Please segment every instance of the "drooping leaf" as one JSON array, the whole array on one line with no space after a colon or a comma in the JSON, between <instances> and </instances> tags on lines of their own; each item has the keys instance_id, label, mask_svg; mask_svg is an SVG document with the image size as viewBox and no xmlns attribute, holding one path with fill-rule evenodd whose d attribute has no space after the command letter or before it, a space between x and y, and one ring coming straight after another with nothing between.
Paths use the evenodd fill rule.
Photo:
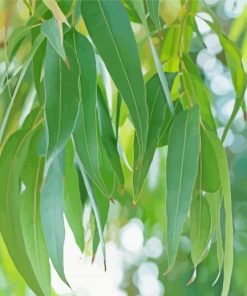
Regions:
<instances>
[{"instance_id":1,"label":"drooping leaf","mask_svg":"<svg viewBox=\"0 0 247 296\"><path fill-rule=\"evenodd\" d=\"M40 197L44 171L44 157L37 156L37 146L40 136L40 132L35 134L30 143L30 147L27 160L22 171L22 181L25 187L24 191L21 195L21 201L20 218L26 250L35 275L38 280L43 291L44 295L50 295L51 290L49 257L41 220L41 201Z\"/></svg>"},{"instance_id":2,"label":"drooping leaf","mask_svg":"<svg viewBox=\"0 0 247 296\"><path fill-rule=\"evenodd\" d=\"M21 199L21 190L20 186L21 174L25 162L27 158L31 140L37 129L40 124L40 120L38 120L37 113L35 112L29 116L23 129L13 134L8 140L1 154L0 161L1 161L0 172L1 191L0 200L0 225L1 233L8 250L9 254L21 275L22 275L27 283L37 295L45 295L39 283L39 279L35 275L27 253L23 236L20 217Z\"/></svg>"},{"instance_id":3,"label":"drooping leaf","mask_svg":"<svg viewBox=\"0 0 247 296\"><path fill-rule=\"evenodd\" d=\"M106 269L106 254L104 237L103 232L102 219L101 217L99 208L97 204L97 200L95 197L94 188L93 190L93 185L85 172L80 162L81 161L78 161L78 164L80 168L80 171L82 175L83 179L88 195L90 202L92 206L93 211L95 218L97 230L97 232L99 236L100 241L103 255L104 259L104 264ZM79 160L78 157L77 156L77 160ZM103 198L102 195L101 198Z\"/></svg>"},{"instance_id":4,"label":"drooping leaf","mask_svg":"<svg viewBox=\"0 0 247 296\"><path fill-rule=\"evenodd\" d=\"M160 27L159 10L159 0L146 0L146 3L150 16L156 27L158 30Z\"/></svg>"},{"instance_id":5,"label":"drooping leaf","mask_svg":"<svg viewBox=\"0 0 247 296\"><path fill-rule=\"evenodd\" d=\"M113 127L112 128L111 118L101 90L98 87L97 92L97 107L99 118L99 123L101 138L105 151L111 164L113 169L118 177L120 183L123 184L124 182L124 177L121 164L120 159L117 148L117 140L114 134Z\"/></svg>"},{"instance_id":6,"label":"drooping leaf","mask_svg":"<svg viewBox=\"0 0 247 296\"><path fill-rule=\"evenodd\" d=\"M211 109L210 104L210 98L209 91L207 90L198 70L188 54L184 54L181 64L182 72L182 81L184 90L188 100L193 103L199 103L201 110L201 115L203 123L206 127L212 129L210 130L216 131L216 128Z\"/></svg>"},{"instance_id":7,"label":"drooping leaf","mask_svg":"<svg viewBox=\"0 0 247 296\"><path fill-rule=\"evenodd\" d=\"M65 231L63 214L64 210L64 179L63 181L64 175L64 155L62 151L61 153L56 156L51 163L48 170L43 189L41 202L42 206L42 222L50 258L53 265L62 280L68 285L64 272L64 253L63 251L64 247Z\"/></svg>"},{"instance_id":8,"label":"drooping leaf","mask_svg":"<svg viewBox=\"0 0 247 296\"><path fill-rule=\"evenodd\" d=\"M73 49L70 45L65 44L65 48L67 53L69 66L65 64L56 52L50 43L48 41L45 60L45 74L44 78L45 84L45 107L46 125L48 137L48 158L56 156L63 148L71 135L74 128L79 108L80 100L78 85L79 73L79 68L76 56Z\"/></svg>"},{"instance_id":9,"label":"drooping leaf","mask_svg":"<svg viewBox=\"0 0 247 296\"><path fill-rule=\"evenodd\" d=\"M80 193L78 174L75 165L74 154L74 150L73 145L71 141L69 141L66 147L65 169L64 178L64 212L69 225L74 235L77 244L83 253L84 245L84 230L82 222L83 212L83 206Z\"/></svg>"},{"instance_id":10,"label":"drooping leaf","mask_svg":"<svg viewBox=\"0 0 247 296\"><path fill-rule=\"evenodd\" d=\"M207 193L206 197L208 201L210 209L212 232L215 232L217 249L218 272L218 274L212 286L214 286L218 280L220 276L223 264L224 257L223 242L222 244L221 225L221 200L219 191L215 193Z\"/></svg>"},{"instance_id":11,"label":"drooping leaf","mask_svg":"<svg viewBox=\"0 0 247 296\"><path fill-rule=\"evenodd\" d=\"M199 122L200 118L199 107L196 106L188 110L181 112L174 120L169 137L167 161L167 190L166 203L167 225L168 262L168 269L172 268L175 262L180 237L185 220L189 209L196 178L198 166L199 151L200 143L200 135Z\"/></svg>"},{"instance_id":12,"label":"drooping leaf","mask_svg":"<svg viewBox=\"0 0 247 296\"><path fill-rule=\"evenodd\" d=\"M242 57L241 54L236 46L233 41L232 41L225 35L221 31L218 25L214 22L206 22L211 28L218 36L221 44L224 50L225 57L226 55L227 64L230 70L232 79L236 94L235 102L233 110L225 128L224 132L222 136L222 141L224 141L228 131L238 112L244 102L244 95L247 85L247 78L242 61ZM246 109L245 104L243 109Z\"/></svg>"},{"instance_id":13,"label":"drooping leaf","mask_svg":"<svg viewBox=\"0 0 247 296\"><path fill-rule=\"evenodd\" d=\"M156 147L157 147L162 124L164 120L166 101L165 97L160 81L159 76L155 74L147 83L146 88L148 109L149 111L149 127L146 147L143 160L142 162L138 163L138 156L135 155L135 161L134 180L133 178L134 186L134 193L136 197L140 194L143 184L148 172L148 170L154 155ZM168 73L167 76L169 85L172 85L176 74Z\"/></svg>"},{"instance_id":14,"label":"drooping leaf","mask_svg":"<svg viewBox=\"0 0 247 296\"><path fill-rule=\"evenodd\" d=\"M104 165L106 157L104 150L100 141L97 118L96 109L97 92L96 67L95 57L93 48L87 38L77 32L73 32L73 35L76 52L80 67L80 89L81 103L76 126L73 134L74 144L80 160L86 172L90 178L102 191L106 196L110 196L111 194L114 181L114 176L111 169Z\"/></svg>"},{"instance_id":15,"label":"drooping leaf","mask_svg":"<svg viewBox=\"0 0 247 296\"><path fill-rule=\"evenodd\" d=\"M201 130L201 147L202 169L202 182L201 186L202 190L206 191L207 192L215 192L219 189L221 182L220 178L218 165L216 157L216 153L215 153L213 144L211 142L210 138L203 128Z\"/></svg>"},{"instance_id":16,"label":"drooping leaf","mask_svg":"<svg viewBox=\"0 0 247 296\"><path fill-rule=\"evenodd\" d=\"M106 224L109 211L109 208L110 204L109 200L104 197L104 196L96 186L93 186L94 196L98 207L98 211L100 216L101 226L103 232L104 232L104 228ZM98 227L97 223L96 219L97 219L95 216L96 225L97 227L96 227L93 239L93 256L95 256L100 242L102 245L100 237L101 236L100 231L101 231Z\"/></svg>"},{"instance_id":17,"label":"drooping leaf","mask_svg":"<svg viewBox=\"0 0 247 296\"><path fill-rule=\"evenodd\" d=\"M227 296L229 291L230 285L233 266L233 231L232 216L231 195L230 178L228 165L226 155L223 147L221 142L213 132L206 131L214 147L218 164L219 171L221 182L221 193L223 196L225 216L225 241L224 248L225 252L224 261L224 274L222 296Z\"/></svg>"},{"instance_id":18,"label":"drooping leaf","mask_svg":"<svg viewBox=\"0 0 247 296\"><path fill-rule=\"evenodd\" d=\"M120 1L91 1L83 0L81 3L81 9L82 15L90 35L98 50L112 78L120 92L128 107L130 115L136 130L138 142L140 146L140 159L143 155L146 143L147 131L148 113L145 92L144 82L141 70L140 61L132 29L126 12Z\"/></svg>"},{"instance_id":19,"label":"drooping leaf","mask_svg":"<svg viewBox=\"0 0 247 296\"><path fill-rule=\"evenodd\" d=\"M209 206L208 202L206 198L202 193L202 164L199 170L198 176L197 183L195 187L190 209L190 226L191 248L191 257L195 270L200 262L201 263L207 254L211 236L211 219Z\"/></svg>"},{"instance_id":20,"label":"drooping leaf","mask_svg":"<svg viewBox=\"0 0 247 296\"><path fill-rule=\"evenodd\" d=\"M60 57L65 61L67 60L66 53L63 45L61 42L60 36L59 33L59 29L57 21L53 18L51 18L51 19L44 22L41 26L41 32L46 36L48 40L55 50Z\"/></svg>"}]
</instances>

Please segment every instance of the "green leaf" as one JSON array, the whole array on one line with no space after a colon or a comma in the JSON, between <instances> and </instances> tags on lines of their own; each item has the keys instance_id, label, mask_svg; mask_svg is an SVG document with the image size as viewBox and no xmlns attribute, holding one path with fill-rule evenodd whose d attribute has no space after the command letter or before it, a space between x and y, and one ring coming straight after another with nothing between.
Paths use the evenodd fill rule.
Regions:
<instances>
[{"instance_id":1,"label":"green leaf","mask_svg":"<svg viewBox=\"0 0 247 296\"><path fill-rule=\"evenodd\" d=\"M208 202L205 196L203 196L202 191L201 185L202 179L202 173L200 167L199 171L197 183L195 187L191 205L190 210L190 226L191 248L191 257L195 270L199 263L201 263L207 254L208 252L211 235L211 221L210 210Z\"/></svg>"},{"instance_id":2,"label":"green leaf","mask_svg":"<svg viewBox=\"0 0 247 296\"><path fill-rule=\"evenodd\" d=\"M80 193L78 175L77 171L75 167L74 156L74 149L73 144L70 140L66 147L65 169L64 178L64 211L69 225L74 235L77 244L83 253L84 245L84 230L82 222L83 212L83 206Z\"/></svg>"},{"instance_id":3,"label":"green leaf","mask_svg":"<svg viewBox=\"0 0 247 296\"><path fill-rule=\"evenodd\" d=\"M44 157L37 157L37 146L40 136L40 132L35 134L30 143L30 148L28 152L28 157L22 173L22 182L24 183L25 189L21 196L21 201L20 218L26 250L36 278L38 279L44 295L50 295L51 290L49 257L41 220L41 207L40 192L43 179L44 167Z\"/></svg>"},{"instance_id":4,"label":"green leaf","mask_svg":"<svg viewBox=\"0 0 247 296\"><path fill-rule=\"evenodd\" d=\"M44 79L45 83L45 109L46 125L48 136L48 159L58 154L66 144L73 131L75 124L78 112L80 100L78 85L79 73L79 68L76 56L72 47L66 44L65 47L68 57L69 66L64 63L50 44L48 42L47 47L45 61L45 75Z\"/></svg>"},{"instance_id":5,"label":"green leaf","mask_svg":"<svg viewBox=\"0 0 247 296\"><path fill-rule=\"evenodd\" d=\"M167 105L165 107L165 112L164 119L160 132L159 138L158 147L160 147L168 145L168 140L170 132L171 127L173 122L173 117ZM178 100L177 100L174 105L174 111L177 116L183 109L181 102Z\"/></svg>"},{"instance_id":6,"label":"green leaf","mask_svg":"<svg viewBox=\"0 0 247 296\"><path fill-rule=\"evenodd\" d=\"M201 146L202 168L202 190L203 190L207 192L214 192L218 191L219 188L221 183L218 165L215 150L210 138L203 128L201 130Z\"/></svg>"},{"instance_id":7,"label":"green leaf","mask_svg":"<svg viewBox=\"0 0 247 296\"><path fill-rule=\"evenodd\" d=\"M18 92L21 86L23 80L32 61L35 54L44 40L44 36L40 35L35 39L35 41L33 44L32 49L27 59L24 64L17 82L12 96L11 101L5 113L5 115L1 125L0 132L0 142L1 146L0 147L0 151L3 146L9 135L8 132L6 135L6 127L9 123L9 118L10 116L17 97Z\"/></svg>"},{"instance_id":8,"label":"green leaf","mask_svg":"<svg viewBox=\"0 0 247 296\"><path fill-rule=\"evenodd\" d=\"M83 0L81 3L81 9L82 15L90 35L98 50L115 84L119 90L129 109L130 115L136 130L138 142L140 146L140 158L142 157L145 149L148 128L147 124L148 120L148 113L145 92L144 82L141 70L140 61L134 35L129 22L128 16L120 1L91 1Z\"/></svg>"},{"instance_id":9,"label":"green leaf","mask_svg":"<svg viewBox=\"0 0 247 296\"><path fill-rule=\"evenodd\" d=\"M0 202L0 225L1 233L9 253L18 270L32 290L38 295L45 295L42 290L39 280L35 276L34 272L27 253L22 231L22 227L20 219L21 199L21 188L20 184L23 167L28 155L30 146L31 140L40 125L40 121L36 119L38 118L36 111L29 116L23 129L13 134L6 143L0 157L1 166L0 167L0 185L1 189Z\"/></svg>"},{"instance_id":10,"label":"green leaf","mask_svg":"<svg viewBox=\"0 0 247 296\"><path fill-rule=\"evenodd\" d=\"M67 60L67 58L66 53L59 34L59 27L57 21L53 18L52 18L49 20L44 22L41 26L41 32L45 35L52 46L59 56L65 61Z\"/></svg>"},{"instance_id":11,"label":"green leaf","mask_svg":"<svg viewBox=\"0 0 247 296\"><path fill-rule=\"evenodd\" d=\"M93 186L94 194L95 199L98 207L98 210L100 217L102 231L103 231L106 224L110 206L109 199L106 199L96 186ZM101 235L99 231L101 231L98 227L97 224L95 213L94 214L94 215L96 223L96 228L93 239L93 256L95 256L100 242L101 245L101 241L100 237Z\"/></svg>"},{"instance_id":12,"label":"green leaf","mask_svg":"<svg viewBox=\"0 0 247 296\"><path fill-rule=\"evenodd\" d=\"M188 54L184 54L182 60L181 66L182 70L182 79L183 87L187 98L191 103L195 102L199 104L201 111L201 115L203 124L208 128L216 132L216 128L215 124L210 105L210 97L209 92L205 86L205 84L201 77L200 73Z\"/></svg>"},{"instance_id":13,"label":"green leaf","mask_svg":"<svg viewBox=\"0 0 247 296\"><path fill-rule=\"evenodd\" d=\"M246 89L247 83L247 78L242 61L242 57L240 52L233 41L232 41L225 35L221 31L219 26L215 23L207 22L207 23L211 28L218 36L221 44L224 50L228 66L230 70L233 83L236 93L236 97L234 107L231 115L223 133L222 137L222 141L224 141L228 131L238 112L240 108L244 102L244 94Z\"/></svg>"},{"instance_id":14,"label":"green leaf","mask_svg":"<svg viewBox=\"0 0 247 296\"><path fill-rule=\"evenodd\" d=\"M100 141L98 127L96 108L97 92L96 67L95 57L93 48L87 38L77 32L73 32L73 34L76 52L80 67L80 89L81 103L77 121L73 136L75 147L81 162L86 172L90 178L102 191L106 196L110 196L112 191L114 180L114 176L112 170L103 164L106 157L104 150ZM109 170L105 173L105 169ZM79 53L83 52L83 54Z\"/></svg>"},{"instance_id":15,"label":"green leaf","mask_svg":"<svg viewBox=\"0 0 247 296\"><path fill-rule=\"evenodd\" d=\"M123 184L124 182L124 177L121 164L120 159L117 148L117 140L114 134L113 127L112 128L111 118L106 104L102 93L99 87L98 86L97 93L97 107L99 118L99 123L101 138L105 151L108 157L108 159L111 164L113 169L118 177L120 183Z\"/></svg>"},{"instance_id":16,"label":"green leaf","mask_svg":"<svg viewBox=\"0 0 247 296\"><path fill-rule=\"evenodd\" d=\"M199 124L200 116L199 107L197 105L191 109L181 112L174 120L169 137L167 161L167 177L166 181L167 187L166 211L167 215L167 233L168 255L168 269L170 270L173 266L175 262L180 237L187 215L189 209L196 178L198 166L200 139L200 133Z\"/></svg>"},{"instance_id":17,"label":"green leaf","mask_svg":"<svg viewBox=\"0 0 247 296\"><path fill-rule=\"evenodd\" d=\"M221 192L223 196L225 215L225 243L224 247L225 251L224 262L224 274L222 296L227 296L229 291L230 285L233 266L233 231L232 216L231 195L230 178L228 165L226 155L223 147L221 142L213 132L207 131L208 135L209 136L214 147L218 164L219 171L221 182Z\"/></svg>"},{"instance_id":18,"label":"green leaf","mask_svg":"<svg viewBox=\"0 0 247 296\"><path fill-rule=\"evenodd\" d=\"M49 167L47 175L45 179L44 187L42 193L42 220L45 236L50 258L54 267L62 280L68 285L64 272L64 247L65 231L63 214L64 210L64 186L63 173L64 169L63 158L63 152L54 158Z\"/></svg>"},{"instance_id":19,"label":"green leaf","mask_svg":"<svg viewBox=\"0 0 247 296\"><path fill-rule=\"evenodd\" d=\"M95 196L95 191L94 193L93 185L85 172L79 160L78 163L84 182L88 195L90 202L92 206L93 211L95 218L97 230L99 237L101 245L104 260L105 270L106 268L106 254L104 237L103 232L102 218L101 217L99 208L97 204L97 200Z\"/></svg>"},{"instance_id":20,"label":"green leaf","mask_svg":"<svg viewBox=\"0 0 247 296\"><path fill-rule=\"evenodd\" d=\"M43 64L45 56L46 46L46 40L44 40L41 44L34 56L33 58L32 65L32 69L33 79L37 94L39 98L39 100L43 105L44 99L44 85L42 79ZM37 27L36 29L32 31L32 44L35 40L35 39L39 33L39 29Z\"/></svg>"},{"instance_id":21,"label":"green leaf","mask_svg":"<svg viewBox=\"0 0 247 296\"><path fill-rule=\"evenodd\" d=\"M217 249L218 272L218 274L213 284L213 286L215 285L218 280L220 276L224 258L224 253L222 240L221 229L221 218L220 220L221 214L221 200L219 192L215 192L217 193L208 193L206 196L207 199L210 207L211 223L212 227L212 232L215 232Z\"/></svg>"},{"instance_id":22,"label":"green leaf","mask_svg":"<svg viewBox=\"0 0 247 296\"><path fill-rule=\"evenodd\" d=\"M134 180L133 178L134 186L134 191L136 198L140 194L142 187L146 177L155 152L155 150L158 144L161 129L164 118L165 106L167 105L165 97L160 81L159 76L155 75L148 81L146 87L147 97L147 101L149 113L149 127L146 147L143 160L142 162L138 163L138 156L135 155L135 161ZM175 77L175 74L168 73L167 76L169 80L169 85L172 85Z\"/></svg>"},{"instance_id":23,"label":"green leaf","mask_svg":"<svg viewBox=\"0 0 247 296\"><path fill-rule=\"evenodd\" d=\"M159 0L146 0L147 9L148 9L150 16L156 27L158 29L162 26L160 25L159 12Z\"/></svg>"}]
</instances>

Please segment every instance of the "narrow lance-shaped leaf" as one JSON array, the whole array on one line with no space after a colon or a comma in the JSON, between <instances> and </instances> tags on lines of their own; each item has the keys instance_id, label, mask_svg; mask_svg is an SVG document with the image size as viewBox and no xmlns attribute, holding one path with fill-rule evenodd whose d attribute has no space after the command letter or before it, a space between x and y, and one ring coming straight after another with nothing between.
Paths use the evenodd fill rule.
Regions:
<instances>
[{"instance_id":1,"label":"narrow lance-shaped leaf","mask_svg":"<svg viewBox=\"0 0 247 296\"><path fill-rule=\"evenodd\" d=\"M45 75L44 79L45 83L45 109L46 125L48 137L48 159L56 156L63 148L71 135L75 125L80 101L78 85L79 73L79 67L73 48L69 45L65 44L65 48L67 53L69 66L65 64L56 52L50 43L48 41L45 60Z\"/></svg>"},{"instance_id":2,"label":"narrow lance-shaped leaf","mask_svg":"<svg viewBox=\"0 0 247 296\"><path fill-rule=\"evenodd\" d=\"M174 115L174 109L167 80L166 76L164 72L155 47L151 38L146 18L144 4L143 0L131 0L132 4L140 18L141 19L146 31L149 42L149 43L154 60L158 75L165 95L164 99L166 99L166 101L170 110L171 114Z\"/></svg>"},{"instance_id":3,"label":"narrow lance-shaped leaf","mask_svg":"<svg viewBox=\"0 0 247 296\"><path fill-rule=\"evenodd\" d=\"M190 102L199 104L201 111L201 115L202 121L205 126L213 131L216 131L216 127L212 113L210 105L210 95L201 77L201 74L197 68L188 54L184 54L181 61L182 77L182 82L185 93Z\"/></svg>"},{"instance_id":4,"label":"narrow lance-shaped leaf","mask_svg":"<svg viewBox=\"0 0 247 296\"><path fill-rule=\"evenodd\" d=\"M27 158L31 140L41 122L37 120L37 113L33 113L28 117L28 122L23 129L13 134L7 142L1 154L0 160L1 164L0 169L0 185L1 189L0 202L0 225L1 233L10 256L15 264L18 270L32 290L38 295L44 295L38 279L36 278L29 259L26 249L22 232L21 221L20 222L21 192L20 183L23 166Z\"/></svg>"},{"instance_id":5,"label":"narrow lance-shaped leaf","mask_svg":"<svg viewBox=\"0 0 247 296\"><path fill-rule=\"evenodd\" d=\"M206 196L207 199L210 207L211 223L212 227L212 232L215 232L216 240L217 253L218 269L218 274L212 285L213 286L215 285L218 280L220 276L223 264L224 257L224 253L222 240L221 229L221 218L220 220L221 214L221 202L220 193L219 191L215 193L208 193Z\"/></svg>"},{"instance_id":6,"label":"narrow lance-shaped leaf","mask_svg":"<svg viewBox=\"0 0 247 296\"><path fill-rule=\"evenodd\" d=\"M61 152L51 163L49 167L47 175L45 179L44 187L42 193L42 220L45 236L50 258L54 267L62 280L68 285L64 272L64 253L63 251L64 247L65 231L63 214L64 210L64 205L63 201L64 197L64 187L63 174L64 166L63 162L64 158L63 152Z\"/></svg>"},{"instance_id":7,"label":"narrow lance-shaped leaf","mask_svg":"<svg viewBox=\"0 0 247 296\"><path fill-rule=\"evenodd\" d=\"M40 197L44 171L44 157L37 157L37 145L40 138L40 131L34 135L31 141L27 159L22 172L22 178L25 188L24 192L21 195L21 206L20 215L24 241L27 253L36 277L39 281L41 287L43 291L44 295L49 295L51 291L49 256L48 253L41 220L41 203Z\"/></svg>"},{"instance_id":8,"label":"narrow lance-shaped leaf","mask_svg":"<svg viewBox=\"0 0 247 296\"><path fill-rule=\"evenodd\" d=\"M93 186L90 180L84 170L77 156L78 166L79 164L80 169L85 185L88 195L90 202L92 206L93 211L95 218L97 230L100 240L104 260L105 270L106 268L106 256L105 243L103 233L103 228L100 213L100 211L98 207L97 202L93 188Z\"/></svg>"},{"instance_id":9,"label":"narrow lance-shaped leaf","mask_svg":"<svg viewBox=\"0 0 247 296\"><path fill-rule=\"evenodd\" d=\"M225 252L224 261L224 274L222 296L227 296L229 291L230 285L233 266L233 231L232 216L231 195L230 178L228 165L226 155L222 144L215 134L209 131L205 131L207 132L215 151L220 175L221 183L221 192L223 196L225 215L225 243L224 247Z\"/></svg>"},{"instance_id":10,"label":"narrow lance-shaped leaf","mask_svg":"<svg viewBox=\"0 0 247 296\"><path fill-rule=\"evenodd\" d=\"M78 175L77 170L75 166L74 153L74 149L73 144L70 140L66 147L65 167L64 180L64 212L69 225L74 235L77 244L83 253L84 245L84 230L82 222L83 210L83 206L80 192Z\"/></svg>"},{"instance_id":11,"label":"narrow lance-shaped leaf","mask_svg":"<svg viewBox=\"0 0 247 296\"><path fill-rule=\"evenodd\" d=\"M191 201L197 173L200 142L200 131L199 124L200 116L199 107L197 106L182 112L174 119L169 138L167 161L167 176L166 180L167 188L166 206L167 222L167 233L168 255L168 271L172 268L175 262L181 233L187 216Z\"/></svg>"},{"instance_id":12,"label":"narrow lance-shaped leaf","mask_svg":"<svg viewBox=\"0 0 247 296\"><path fill-rule=\"evenodd\" d=\"M113 127L112 128L111 118L106 104L102 93L99 87L98 86L97 93L97 107L99 118L99 122L101 138L105 151L112 166L112 167L116 174L119 180L120 184L124 184L124 177L121 164L120 159L117 148L117 140L114 134Z\"/></svg>"},{"instance_id":13,"label":"narrow lance-shaped leaf","mask_svg":"<svg viewBox=\"0 0 247 296\"><path fill-rule=\"evenodd\" d=\"M98 212L99 212L102 230L103 232L104 230L104 228L106 224L109 211L110 203L109 199L106 199L104 196L96 186L93 186L94 195L98 208ZM93 261L97 250L100 242L101 245L101 241L100 237L101 235L99 231L102 231L98 228L96 218L95 216L96 225L97 227L96 227L93 239Z\"/></svg>"},{"instance_id":14,"label":"narrow lance-shaped leaf","mask_svg":"<svg viewBox=\"0 0 247 296\"><path fill-rule=\"evenodd\" d=\"M102 191L106 196L110 196L112 191L114 180L114 176L110 167L105 166L104 163L106 157L105 152L100 141L98 126L96 109L97 91L96 68L95 54L92 46L87 38L77 32L72 32L72 36L74 39L74 44L80 67L80 81L79 85L80 91L81 103L77 121L73 136L75 147L81 162L86 172L90 178Z\"/></svg>"},{"instance_id":15,"label":"narrow lance-shaped leaf","mask_svg":"<svg viewBox=\"0 0 247 296\"><path fill-rule=\"evenodd\" d=\"M227 38L227 36L222 33L219 27L216 23L206 22L211 28L218 36L221 44L224 50L228 66L231 72L232 79L236 93L236 97L234 107L231 115L223 133L222 137L222 141L224 141L228 131L238 112L241 106L243 106L245 112L246 108L244 100L244 94L246 89L247 83L247 79L246 75L242 61L242 57L239 51L234 42Z\"/></svg>"},{"instance_id":16,"label":"narrow lance-shaped leaf","mask_svg":"<svg viewBox=\"0 0 247 296\"><path fill-rule=\"evenodd\" d=\"M143 161L138 165L138 159L135 155L134 185L135 194L136 198L140 194L143 184L148 172L149 167L153 158L159 139L161 128L164 120L166 101L164 97L165 96L160 82L159 76L155 75L148 81L146 86L147 96L147 101L149 112L149 128L148 132L147 143L144 155ZM175 74L168 73L167 76L169 80L169 85L172 86L175 76Z\"/></svg>"},{"instance_id":17,"label":"narrow lance-shaped leaf","mask_svg":"<svg viewBox=\"0 0 247 296\"><path fill-rule=\"evenodd\" d=\"M148 124L148 113L145 94L144 80L142 75L139 56L133 32L131 28L127 13L119 0L113 1L91 1L83 0L81 3L81 9L82 15L90 35L98 50L114 82L119 90L129 109L130 115L136 130L138 142L140 146L139 150L141 159L143 155L146 143Z\"/></svg>"},{"instance_id":18,"label":"narrow lance-shaped leaf","mask_svg":"<svg viewBox=\"0 0 247 296\"><path fill-rule=\"evenodd\" d=\"M201 132L201 147L202 169L202 182L201 186L202 190L206 191L207 192L215 192L219 189L221 182L220 178L218 165L215 151L210 139L204 129L202 127Z\"/></svg>"},{"instance_id":19,"label":"narrow lance-shaped leaf","mask_svg":"<svg viewBox=\"0 0 247 296\"><path fill-rule=\"evenodd\" d=\"M189 283L190 285L194 280L196 275L196 271L197 265L201 263L206 256L208 252L211 235L211 219L209 206L208 202L206 198L202 193L202 163L200 160L200 166L197 181L195 187L190 209L190 226L191 248L191 256L194 267L194 273Z\"/></svg>"}]
</instances>

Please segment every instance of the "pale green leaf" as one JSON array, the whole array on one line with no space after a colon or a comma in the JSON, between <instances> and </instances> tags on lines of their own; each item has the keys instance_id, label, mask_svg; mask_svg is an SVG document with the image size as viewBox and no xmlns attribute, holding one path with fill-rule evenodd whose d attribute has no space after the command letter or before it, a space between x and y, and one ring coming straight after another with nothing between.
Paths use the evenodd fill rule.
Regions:
<instances>
[{"instance_id":1,"label":"pale green leaf","mask_svg":"<svg viewBox=\"0 0 247 296\"><path fill-rule=\"evenodd\" d=\"M50 295L51 290L49 257L41 220L41 197L40 199L44 170L44 157L37 157L37 146L40 136L40 132L35 134L31 141L27 159L22 172L22 182L24 183L25 189L21 196L21 204L20 217L24 240L27 253L35 275L38 280L43 291L44 295Z\"/></svg>"},{"instance_id":2,"label":"pale green leaf","mask_svg":"<svg viewBox=\"0 0 247 296\"><path fill-rule=\"evenodd\" d=\"M199 124L200 116L199 107L197 105L191 109L181 112L174 120L169 137L167 161L167 176L166 180L167 186L166 207L167 221L167 234L168 256L168 269L172 268L175 262L181 233L189 210L196 178L197 174L200 142L200 131Z\"/></svg>"},{"instance_id":3,"label":"pale green leaf","mask_svg":"<svg viewBox=\"0 0 247 296\"><path fill-rule=\"evenodd\" d=\"M49 167L45 181L42 193L42 222L50 258L53 265L62 280L68 285L64 272L64 247L65 231L63 214L64 210L64 171L64 155L62 151L61 153L54 158Z\"/></svg>"},{"instance_id":4,"label":"pale green leaf","mask_svg":"<svg viewBox=\"0 0 247 296\"><path fill-rule=\"evenodd\" d=\"M61 42L60 36L59 33L59 29L58 24L54 18L51 18L43 23L41 26L41 31L47 38L50 43L61 58L65 61L67 60L66 53L63 45Z\"/></svg>"},{"instance_id":5,"label":"pale green leaf","mask_svg":"<svg viewBox=\"0 0 247 296\"><path fill-rule=\"evenodd\" d=\"M42 290L39 280L35 275L27 253L22 231L22 227L20 219L21 197L21 190L20 185L21 175L25 161L26 161L32 137L40 124L38 117L37 112L33 112L28 118L23 129L13 134L7 142L1 154L0 160L1 164L0 169L0 185L1 189L0 202L0 225L1 233L9 253L18 270L28 284L37 295L45 295Z\"/></svg>"},{"instance_id":6,"label":"pale green leaf","mask_svg":"<svg viewBox=\"0 0 247 296\"><path fill-rule=\"evenodd\" d=\"M84 245L84 230L82 222L83 212L83 206L80 192L78 175L77 170L75 166L74 153L74 149L73 145L71 141L69 141L66 147L65 167L64 178L64 212L69 225L74 235L77 244L83 253Z\"/></svg>"}]
</instances>

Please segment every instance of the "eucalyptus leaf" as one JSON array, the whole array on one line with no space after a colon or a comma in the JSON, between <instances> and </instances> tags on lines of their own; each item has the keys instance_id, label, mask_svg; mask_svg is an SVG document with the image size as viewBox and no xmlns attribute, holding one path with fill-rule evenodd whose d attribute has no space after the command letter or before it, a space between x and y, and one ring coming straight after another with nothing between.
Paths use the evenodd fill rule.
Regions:
<instances>
[{"instance_id":1,"label":"eucalyptus leaf","mask_svg":"<svg viewBox=\"0 0 247 296\"><path fill-rule=\"evenodd\" d=\"M145 88L137 48L135 41L133 32L131 28L127 13L119 0L113 1L91 1L83 0L81 3L81 9L82 15L90 35L98 50L111 76L127 105L134 125L137 133L137 137L139 145L140 158L142 158L146 144L148 125L147 127L148 117L148 112L145 93Z\"/></svg>"},{"instance_id":2,"label":"eucalyptus leaf","mask_svg":"<svg viewBox=\"0 0 247 296\"><path fill-rule=\"evenodd\" d=\"M168 257L168 271L172 268L175 262L181 233L189 210L198 169L198 165L200 141L200 133L199 124L200 116L199 107L196 106L188 110L185 110L175 117L170 133L168 146L167 165L167 176L166 180L167 184L166 209L167 221L167 235Z\"/></svg>"}]
</instances>

